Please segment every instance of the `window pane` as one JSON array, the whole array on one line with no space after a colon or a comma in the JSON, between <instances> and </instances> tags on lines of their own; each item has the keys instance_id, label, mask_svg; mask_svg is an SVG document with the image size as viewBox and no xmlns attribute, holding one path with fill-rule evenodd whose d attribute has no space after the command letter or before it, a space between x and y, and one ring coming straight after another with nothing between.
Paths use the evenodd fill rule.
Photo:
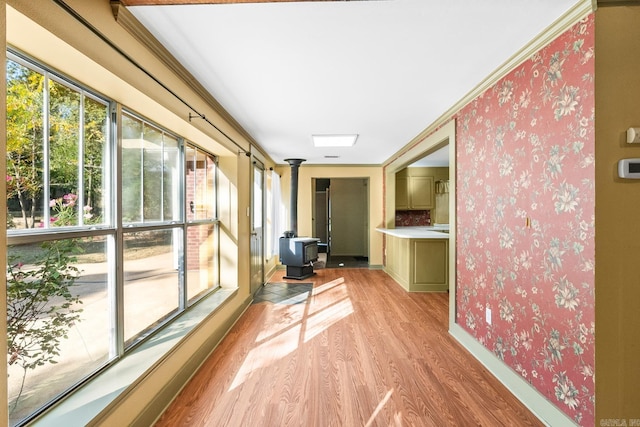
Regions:
<instances>
[{"instance_id":1,"label":"window pane","mask_svg":"<svg viewBox=\"0 0 640 427\"><path fill-rule=\"evenodd\" d=\"M163 172L162 133L157 129L145 124L143 136L144 140L143 163L143 201L144 221L161 221L162 198Z\"/></svg>"},{"instance_id":2,"label":"window pane","mask_svg":"<svg viewBox=\"0 0 640 427\"><path fill-rule=\"evenodd\" d=\"M44 76L13 61L7 60L6 92L7 116L6 120L7 132L7 150L6 154L7 170L7 227L20 229L37 227L41 225L43 202L43 134L45 130L43 119Z\"/></svg>"},{"instance_id":3,"label":"window pane","mask_svg":"<svg viewBox=\"0 0 640 427\"><path fill-rule=\"evenodd\" d=\"M187 146L186 153L187 170L186 173L186 200L187 204L186 209L188 220L214 219L215 215L215 162L215 158L209 154L191 146Z\"/></svg>"},{"instance_id":4,"label":"window pane","mask_svg":"<svg viewBox=\"0 0 640 427\"><path fill-rule=\"evenodd\" d=\"M202 218L216 218L215 203L216 198L215 189L216 161L215 163L215 157L207 153L204 153L206 160L206 188L202 200L205 207Z\"/></svg>"},{"instance_id":5,"label":"window pane","mask_svg":"<svg viewBox=\"0 0 640 427\"><path fill-rule=\"evenodd\" d=\"M207 290L217 287L218 283L218 263L216 250L217 246L217 224L203 224L188 227L187 236L187 297L189 302Z\"/></svg>"},{"instance_id":6,"label":"window pane","mask_svg":"<svg viewBox=\"0 0 640 427\"><path fill-rule=\"evenodd\" d=\"M71 239L9 246L7 262L7 310L8 382L10 420L12 425L22 419L53 398L102 366L109 360L110 326L110 304L107 291L108 275L106 237ZM24 387L21 385L24 375Z\"/></svg>"},{"instance_id":7,"label":"window pane","mask_svg":"<svg viewBox=\"0 0 640 427\"><path fill-rule=\"evenodd\" d=\"M196 207L197 199L196 195L197 171L197 152L196 148L190 145L186 145L185 151L186 165L186 172L185 176L186 184L186 207L185 211L187 215L187 221L193 221L196 217Z\"/></svg>"},{"instance_id":8,"label":"window pane","mask_svg":"<svg viewBox=\"0 0 640 427\"><path fill-rule=\"evenodd\" d=\"M51 200L49 205L52 209L50 222L50 226L75 226L79 224L78 213L81 202L78 198L78 150L80 138L80 94L73 90L54 81L49 81L49 195Z\"/></svg>"},{"instance_id":9,"label":"window pane","mask_svg":"<svg viewBox=\"0 0 640 427\"><path fill-rule=\"evenodd\" d=\"M8 219L7 224L9 228L43 228L85 225L85 217L89 224L100 223L103 179L100 169L107 152L106 133L108 116L106 104L87 97L81 90L70 87L9 59L7 63L7 179ZM45 163L44 132L48 132L48 154ZM47 109L47 123L43 113ZM98 205L95 214L93 203ZM49 100L46 107L43 99Z\"/></svg>"},{"instance_id":10,"label":"window pane","mask_svg":"<svg viewBox=\"0 0 640 427\"><path fill-rule=\"evenodd\" d=\"M155 127L132 117L124 116L123 125L122 155L123 171L123 223L180 221L180 188L181 182L180 149L178 140Z\"/></svg>"},{"instance_id":11,"label":"window pane","mask_svg":"<svg viewBox=\"0 0 640 427\"><path fill-rule=\"evenodd\" d=\"M178 309L180 284L179 279L182 234L182 229L175 228L162 230L125 233L124 240L124 316L125 345L132 344L145 335Z\"/></svg>"},{"instance_id":12,"label":"window pane","mask_svg":"<svg viewBox=\"0 0 640 427\"><path fill-rule=\"evenodd\" d=\"M84 151L83 168L84 202L82 219L85 224L103 224L110 223L110 209L105 203L105 198L108 198L107 178L109 173L105 168L108 164L107 160L108 146L107 140L108 118L108 106L90 98L85 98L84 133Z\"/></svg>"},{"instance_id":13,"label":"window pane","mask_svg":"<svg viewBox=\"0 0 640 427\"><path fill-rule=\"evenodd\" d=\"M164 136L163 159L163 217L164 221L180 221L180 205L181 201L180 187L181 183L180 176L181 172L180 163L180 154L178 140L166 134Z\"/></svg>"},{"instance_id":14,"label":"window pane","mask_svg":"<svg viewBox=\"0 0 640 427\"><path fill-rule=\"evenodd\" d=\"M142 136L142 122L127 115L122 115L122 122L122 219L124 223L142 222L142 154L144 143Z\"/></svg>"}]
</instances>

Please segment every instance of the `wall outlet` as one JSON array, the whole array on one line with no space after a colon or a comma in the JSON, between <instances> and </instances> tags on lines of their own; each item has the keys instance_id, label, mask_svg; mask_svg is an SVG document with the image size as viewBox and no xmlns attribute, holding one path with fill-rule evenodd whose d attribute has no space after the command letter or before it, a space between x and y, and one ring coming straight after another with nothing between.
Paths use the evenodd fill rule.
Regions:
<instances>
[{"instance_id":1,"label":"wall outlet","mask_svg":"<svg viewBox=\"0 0 640 427\"><path fill-rule=\"evenodd\" d=\"M486 307L486 311L485 315L487 324L491 325L492 323L492 313L490 308L488 307Z\"/></svg>"}]
</instances>

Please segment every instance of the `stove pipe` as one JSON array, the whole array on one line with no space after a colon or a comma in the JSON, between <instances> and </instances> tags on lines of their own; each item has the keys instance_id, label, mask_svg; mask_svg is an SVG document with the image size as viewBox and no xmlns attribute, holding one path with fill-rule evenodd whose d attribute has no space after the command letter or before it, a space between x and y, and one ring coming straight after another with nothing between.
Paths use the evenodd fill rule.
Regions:
<instances>
[{"instance_id":1,"label":"stove pipe","mask_svg":"<svg viewBox=\"0 0 640 427\"><path fill-rule=\"evenodd\" d=\"M298 171L299 167L302 162L306 161L306 159L285 159L285 161L289 163L291 168L291 178L290 201L290 223L291 231L287 233L291 233L291 237L297 237L297 216L298 194Z\"/></svg>"}]
</instances>

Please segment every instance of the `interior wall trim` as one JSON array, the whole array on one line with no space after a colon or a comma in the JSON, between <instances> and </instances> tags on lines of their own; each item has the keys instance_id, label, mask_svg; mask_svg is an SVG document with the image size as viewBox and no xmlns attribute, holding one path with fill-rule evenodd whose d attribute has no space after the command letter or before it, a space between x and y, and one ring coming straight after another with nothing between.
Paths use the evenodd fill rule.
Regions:
<instances>
[{"instance_id":1,"label":"interior wall trim","mask_svg":"<svg viewBox=\"0 0 640 427\"><path fill-rule=\"evenodd\" d=\"M393 155L384 163L385 167L397 159L436 130L444 123L450 120L459 111L470 102L483 93L514 69L544 47L577 22L596 10L596 0L581 0L545 29L536 37L512 56L456 103L441 115L432 123Z\"/></svg>"},{"instance_id":2,"label":"interior wall trim","mask_svg":"<svg viewBox=\"0 0 640 427\"><path fill-rule=\"evenodd\" d=\"M537 417L547 426L577 426L576 423L520 376L505 364L461 327L457 324L452 324L448 332L478 360L518 399Z\"/></svg>"}]
</instances>

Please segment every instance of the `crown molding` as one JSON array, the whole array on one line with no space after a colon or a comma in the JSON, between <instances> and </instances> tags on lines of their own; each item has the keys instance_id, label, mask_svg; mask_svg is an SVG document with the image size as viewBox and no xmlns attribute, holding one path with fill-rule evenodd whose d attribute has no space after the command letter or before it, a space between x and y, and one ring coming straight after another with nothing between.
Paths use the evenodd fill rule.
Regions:
<instances>
[{"instance_id":1,"label":"crown molding","mask_svg":"<svg viewBox=\"0 0 640 427\"><path fill-rule=\"evenodd\" d=\"M450 108L440 116L430 125L382 164L387 166L405 154L444 124L452 119L456 113L469 103L494 85L514 69L544 47L577 22L596 10L596 0L581 0L569 10L546 28L536 37L512 56ZM597 0L600 4L603 0ZM615 0L604 0L607 1L617 1Z\"/></svg>"}]
</instances>

